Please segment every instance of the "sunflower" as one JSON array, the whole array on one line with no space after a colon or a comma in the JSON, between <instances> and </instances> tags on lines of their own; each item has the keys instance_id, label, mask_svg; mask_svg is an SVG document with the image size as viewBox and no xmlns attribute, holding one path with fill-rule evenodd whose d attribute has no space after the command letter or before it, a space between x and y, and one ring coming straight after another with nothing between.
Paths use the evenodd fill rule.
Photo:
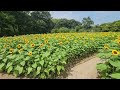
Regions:
<instances>
[{"instance_id":1,"label":"sunflower","mask_svg":"<svg viewBox=\"0 0 120 90\"><path fill-rule=\"evenodd\" d=\"M119 52L116 50L112 50L112 54L115 55L119 55Z\"/></svg>"},{"instance_id":2,"label":"sunflower","mask_svg":"<svg viewBox=\"0 0 120 90\"><path fill-rule=\"evenodd\" d=\"M31 56L32 54L32 52L29 52L28 55Z\"/></svg>"},{"instance_id":3,"label":"sunflower","mask_svg":"<svg viewBox=\"0 0 120 90\"><path fill-rule=\"evenodd\" d=\"M109 49L109 47L105 46L104 45L104 49Z\"/></svg>"},{"instance_id":4,"label":"sunflower","mask_svg":"<svg viewBox=\"0 0 120 90\"><path fill-rule=\"evenodd\" d=\"M62 43L63 42L59 42L60 46Z\"/></svg>"},{"instance_id":5,"label":"sunflower","mask_svg":"<svg viewBox=\"0 0 120 90\"><path fill-rule=\"evenodd\" d=\"M31 47L35 47L35 44L31 44Z\"/></svg>"},{"instance_id":6,"label":"sunflower","mask_svg":"<svg viewBox=\"0 0 120 90\"><path fill-rule=\"evenodd\" d=\"M109 45L107 44L105 44L104 47L104 49L109 49Z\"/></svg>"},{"instance_id":7,"label":"sunflower","mask_svg":"<svg viewBox=\"0 0 120 90\"><path fill-rule=\"evenodd\" d=\"M20 50L21 46L19 43L17 46Z\"/></svg>"},{"instance_id":8,"label":"sunflower","mask_svg":"<svg viewBox=\"0 0 120 90\"><path fill-rule=\"evenodd\" d=\"M120 46L120 40L117 41Z\"/></svg>"},{"instance_id":9,"label":"sunflower","mask_svg":"<svg viewBox=\"0 0 120 90\"><path fill-rule=\"evenodd\" d=\"M40 44L39 47L40 49L43 45L44 47L44 44Z\"/></svg>"},{"instance_id":10,"label":"sunflower","mask_svg":"<svg viewBox=\"0 0 120 90\"><path fill-rule=\"evenodd\" d=\"M14 50L15 49L10 48L12 49L9 49L9 53L11 53L12 54Z\"/></svg>"},{"instance_id":11,"label":"sunflower","mask_svg":"<svg viewBox=\"0 0 120 90\"><path fill-rule=\"evenodd\" d=\"M27 39L24 40L27 45L29 42L29 40L25 40Z\"/></svg>"},{"instance_id":12,"label":"sunflower","mask_svg":"<svg viewBox=\"0 0 120 90\"><path fill-rule=\"evenodd\" d=\"M105 44L104 47L109 47L109 45L107 44Z\"/></svg>"},{"instance_id":13,"label":"sunflower","mask_svg":"<svg viewBox=\"0 0 120 90\"><path fill-rule=\"evenodd\" d=\"M45 40L46 45L48 42L48 40Z\"/></svg>"}]
</instances>

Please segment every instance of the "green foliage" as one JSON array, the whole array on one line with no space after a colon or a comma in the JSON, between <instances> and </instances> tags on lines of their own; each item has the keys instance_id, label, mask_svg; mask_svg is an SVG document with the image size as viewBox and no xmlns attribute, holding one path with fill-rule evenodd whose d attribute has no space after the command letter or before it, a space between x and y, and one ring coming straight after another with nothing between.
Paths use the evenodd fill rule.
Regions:
<instances>
[{"instance_id":1,"label":"green foliage","mask_svg":"<svg viewBox=\"0 0 120 90\"><path fill-rule=\"evenodd\" d=\"M115 74L111 74L110 77L114 79L120 79L120 73L113 73Z\"/></svg>"},{"instance_id":2,"label":"green foliage","mask_svg":"<svg viewBox=\"0 0 120 90\"><path fill-rule=\"evenodd\" d=\"M118 35L118 39L116 35L116 40L113 41L113 39L107 46L109 48L105 49L106 46L104 46L103 49L99 50L99 52L98 56L102 59L104 59L104 63L100 63L96 65L98 66L96 67L100 75L99 76L100 78L109 79L107 78L112 79L120 79L120 44L117 42L120 42L119 40L119 36Z\"/></svg>"},{"instance_id":3,"label":"green foliage","mask_svg":"<svg viewBox=\"0 0 120 90\"><path fill-rule=\"evenodd\" d=\"M75 62L74 59L80 57L84 57L95 52L99 49L103 47L104 44L109 43L116 38L119 34L120 33L110 33L112 32L106 33L89 33L85 32L83 33L67 33L47 34L35 34L18 36L10 37L4 37L0 38L0 71L3 72L7 72L7 73L15 75L16 77L19 76L25 76L33 78L39 78L43 79L47 78L51 78L55 77L59 75L64 71L66 70L66 66L67 66L69 62L73 63ZM112 60L113 61L109 63L109 65L100 64L96 67L100 70L98 71L105 71L101 73L104 77L104 78L110 73L108 72L112 70L111 68L110 69L111 65L115 67L115 70L113 69L115 71L119 72L120 68L119 63L119 58L117 57L113 57ZM106 53L110 53L112 51L110 50L106 50L105 52L103 51L105 50L100 50L101 52L101 55L100 56L104 55L108 60L110 58L105 56L107 56ZM110 44L110 46L112 46L116 47L117 45L115 42L114 44ZM65 29L66 30L70 30L66 28L62 28L61 30ZM104 52L104 54L102 54L103 52ZM111 55L111 54L109 55L110 57Z\"/></svg>"},{"instance_id":4,"label":"green foliage","mask_svg":"<svg viewBox=\"0 0 120 90\"><path fill-rule=\"evenodd\" d=\"M55 30L57 27L58 29L64 27L69 29L74 28L77 26L81 25L81 23L80 22L73 19L69 20L65 18L61 19L52 19L53 23L54 21L54 26Z\"/></svg>"},{"instance_id":5,"label":"green foliage","mask_svg":"<svg viewBox=\"0 0 120 90\"><path fill-rule=\"evenodd\" d=\"M8 36L13 35L11 36L16 35L27 34L42 33L47 33L51 32L51 31L54 26L54 24L51 19L52 19L50 13L47 11L31 11L33 12L27 11L0 11L0 36Z\"/></svg>"},{"instance_id":6,"label":"green foliage","mask_svg":"<svg viewBox=\"0 0 120 90\"><path fill-rule=\"evenodd\" d=\"M94 23L91 19L90 17L86 17L88 18L83 18L82 23L83 27L86 29L88 29L92 27L91 25L95 24Z\"/></svg>"}]
</instances>

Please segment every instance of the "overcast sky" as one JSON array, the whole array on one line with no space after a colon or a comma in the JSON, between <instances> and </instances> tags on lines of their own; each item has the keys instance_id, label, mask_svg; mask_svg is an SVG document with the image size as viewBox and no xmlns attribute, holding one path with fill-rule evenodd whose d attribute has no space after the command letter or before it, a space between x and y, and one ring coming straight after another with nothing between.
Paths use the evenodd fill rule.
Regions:
<instances>
[{"instance_id":1,"label":"overcast sky","mask_svg":"<svg viewBox=\"0 0 120 90\"><path fill-rule=\"evenodd\" d=\"M84 17L86 17L90 16L92 20L93 20L95 24L99 24L103 23L112 22L118 20L120 20L120 11L50 11L52 17L55 18L61 18L74 19L81 22Z\"/></svg>"}]
</instances>

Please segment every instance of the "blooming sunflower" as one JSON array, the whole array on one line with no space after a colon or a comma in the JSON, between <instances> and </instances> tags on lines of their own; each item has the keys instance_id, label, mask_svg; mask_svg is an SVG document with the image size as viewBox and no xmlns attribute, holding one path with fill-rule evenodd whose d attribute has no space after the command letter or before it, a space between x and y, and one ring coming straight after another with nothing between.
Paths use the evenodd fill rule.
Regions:
<instances>
[{"instance_id":1,"label":"blooming sunflower","mask_svg":"<svg viewBox=\"0 0 120 90\"><path fill-rule=\"evenodd\" d=\"M46 45L48 42L48 40L45 40Z\"/></svg>"},{"instance_id":2,"label":"blooming sunflower","mask_svg":"<svg viewBox=\"0 0 120 90\"><path fill-rule=\"evenodd\" d=\"M115 55L119 55L119 52L116 50L112 50L112 54Z\"/></svg>"},{"instance_id":3,"label":"blooming sunflower","mask_svg":"<svg viewBox=\"0 0 120 90\"><path fill-rule=\"evenodd\" d=\"M21 46L19 43L17 46L20 50Z\"/></svg>"},{"instance_id":4,"label":"blooming sunflower","mask_svg":"<svg viewBox=\"0 0 120 90\"><path fill-rule=\"evenodd\" d=\"M32 54L32 52L29 52L28 55L31 56Z\"/></svg>"},{"instance_id":5,"label":"blooming sunflower","mask_svg":"<svg viewBox=\"0 0 120 90\"><path fill-rule=\"evenodd\" d=\"M39 47L40 49L43 45L44 47L44 44L40 44Z\"/></svg>"},{"instance_id":6,"label":"blooming sunflower","mask_svg":"<svg viewBox=\"0 0 120 90\"><path fill-rule=\"evenodd\" d=\"M104 49L109 49L109 45L107 44L105 44L104 47Z\"/></svg>"},{"instance_id":7,"label":"blooming sunflower","mask_svg":"<svg viewBox=\"0 0 120 90\"><path fill-rule=\"evenodd\" d=\"M10 48L12 49L9 49L9 53L11 53L12 54L14 50L15 49Z\"/></svg>"},{"instance_id":8,"label":"blooming sunflower","mask_svg":"<svg viewBox=\"0 0 120 90\"><path fill-rule=\"evenodd\" d=\"M31 44L31 47L35 47L35 44Z\"/></svg>"}]
</instances>

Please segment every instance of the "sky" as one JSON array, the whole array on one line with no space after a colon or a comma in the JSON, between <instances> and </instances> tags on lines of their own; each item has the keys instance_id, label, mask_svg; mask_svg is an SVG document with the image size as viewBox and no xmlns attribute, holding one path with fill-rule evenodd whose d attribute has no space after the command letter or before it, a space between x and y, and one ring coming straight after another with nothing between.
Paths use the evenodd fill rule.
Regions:
<instances>
[{"instance_id":1,"label":"sky","mask_svg":"<svg viewBox=\"0 0 120 90\"><path fill-rule=\"evenodd\" d=\"M74 19L81 22L84 17L86 17L90 16L90 17L94 22L95 25L98 24L106 23L115 21L120 20L120 11L50 11L52 17L55 18L61 18Z\"/></svg>"}]
</instances>

